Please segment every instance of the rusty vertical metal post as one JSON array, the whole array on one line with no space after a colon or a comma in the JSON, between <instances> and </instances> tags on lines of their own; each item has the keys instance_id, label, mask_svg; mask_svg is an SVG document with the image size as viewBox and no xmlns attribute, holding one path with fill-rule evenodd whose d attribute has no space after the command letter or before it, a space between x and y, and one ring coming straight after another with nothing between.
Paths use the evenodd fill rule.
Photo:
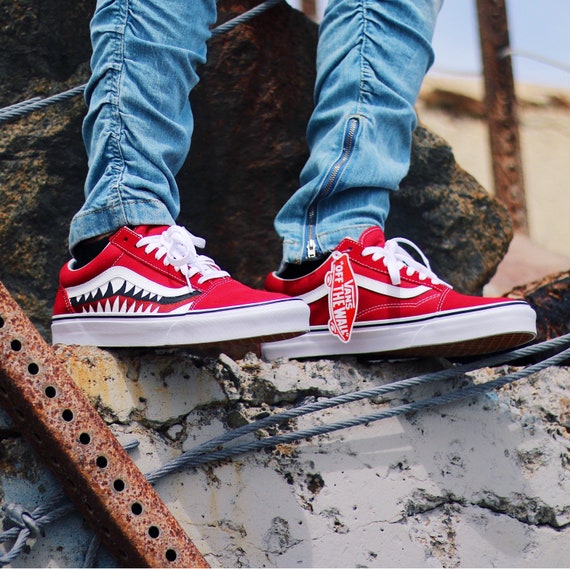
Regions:
<instances>
[{"instance_id":1,"label":"rusty vertical metal post","mask_svg":"<svg viewBox=\"0 0 570 569\"><path fill-rule=\"evenodd\" d=\"M485 97L492 158L495 193L496 197L502 201L510 213L515 232L529 234L518 124L517 105L511 59L503 53L510 45L506 0L476 0L485 90Z\"/></svg>"},{"instance_id":2,"label":"rusty vertical metal post","mask_svg":"<svg viewBox=\"0 0 570 569\"><path fill-rule=\"evenodd\" d=\"M207 563L164 504L154 489L127 454L84 394L73 381L51 347L44 341L4 286L0 282L0 403L11 416L17 426L42 456L68 495L120 564L127 567L209 567Z\"/></svg>"}]
</instances>

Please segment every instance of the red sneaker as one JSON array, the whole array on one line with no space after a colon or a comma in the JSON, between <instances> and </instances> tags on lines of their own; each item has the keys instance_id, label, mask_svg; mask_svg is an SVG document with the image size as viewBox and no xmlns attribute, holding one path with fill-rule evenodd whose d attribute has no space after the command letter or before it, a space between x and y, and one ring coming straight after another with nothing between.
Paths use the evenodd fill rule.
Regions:
<instances>
[{"instance_id":1,"label":"red sneaker","mask_svg":"<svg viewBox=\"0 0 570 569\"><path fill-rule=\"evenodd\" d=\"M386 240L380 227L372 227L363 232L358 242L345 238L321 266L303 278L285 279L273 273L266 278L266 290L299 297L309 304L311 312L309 333L295 338L262 345L262 355L269 359L280 357L311 357L347 354L380 353L398 356L461 356L498 351L528 342L536 336L536 314L525 301L469 296L457 293L433 273L426 258L413 243L404 239ZM423 264L415 260L400 244L412 246L421 256Z\"/></svg>"},{"instance_id":2,"label":"red sneaker","mask_svg":"<svg viewBox=\"0 0 570 569\"><path fill-rule=\"evenodd\" d=\"M255 290L234 280L208 257L197 254L195 247L204 247L204 241L194 236L182 227L142 226L134 230L123 228L113 235L105 249L92 261L79 269L74 269L74 260L62 267L52 322L53 343L92 345L111 347L164 346L204 344L245 338L280 339L308 331L309 310L304 302L284 295Z\"/></svg>"}]
</instances>

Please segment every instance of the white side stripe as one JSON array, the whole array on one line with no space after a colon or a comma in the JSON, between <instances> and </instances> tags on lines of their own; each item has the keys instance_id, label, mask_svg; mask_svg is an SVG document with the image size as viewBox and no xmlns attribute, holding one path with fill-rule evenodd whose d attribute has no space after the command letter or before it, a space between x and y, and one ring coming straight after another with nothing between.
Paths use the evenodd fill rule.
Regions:
<instances>
[{"instance_id":1,"label":"white side stripe","mask_svg":"<svg viewBox=\"0 0 570 569\"><path fill-rule=\"evenodd\" d=\"M420 285L415 287L407 288L402 287L381 282L377 280L356 274L356 282L358 287L369 290L376 293L395 298L404 299L414 298L419 296L430 290L430 286ZM328 288L324 283L318 287L307 293L299 296L305 303L310 304L328 295Z\"/></svg>"},{"instance_id":2,"label":"white side stripe","mask_svg":"<svg viewBox=\"0 0 570 569\"><path fill-rule=\"evenodd\" d=\"M414 298L421 295L430 290L430 286L423 285L407 288L384 283L377 280L359 275L356 275L356 279L358 286L377 293L396 298L405 299Z\"/></svg>"}]
</instances>

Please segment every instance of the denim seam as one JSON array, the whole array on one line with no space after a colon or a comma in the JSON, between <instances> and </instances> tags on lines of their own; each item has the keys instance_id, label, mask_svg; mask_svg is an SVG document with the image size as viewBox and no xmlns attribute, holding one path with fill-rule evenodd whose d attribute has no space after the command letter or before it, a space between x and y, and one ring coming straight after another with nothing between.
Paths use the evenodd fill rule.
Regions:
<instances>
[{"instance_id":1,"label":"denim seam","mask_svg":"<svg viewBox=\"0 0 570 569\"><path fill-rule=\"evenodd\" d=\"M360 78L357 108L357 114L361 114L363 93L364 89L365 77L366 76L364 68L365 64L367 61L365 57L365 51L367 47L367 13L366 0L362 0L360 5L361 7L361 14L360 14L362 22L361 24L362 28L360 54Z\"/></svg>"},{"instance_id":2,"label":"denim seam","mask_svg":"<svg viewBox=\"0 0 570 569\"><path fill-rule=\"evenodd\" d=\"M322 241L327 241L328 237L336 235L335 242L337 243L333 246L325 247L323 252L327 253L333 250L341 240L352 234L356 241L364 230L368 229L371 225L367 224L361 224L359 225L347 225L343 227L336 228L335 230L318 233L318 238Z\"/></svg>"},{"instance_id":3,"label":"denim seam","mask_svg":"<svg viewBox=\"0 0 570 569\"><path fill-rule=\"evenodd\" d=\"M125 53L126 49L125 42L125 31L127 26L130 7L130 0L126 0L123 4L119 3L119 7L124 6L124 13L118 13L119 23L117 27L117 36L115 40L118 44L116 66L115 72L113 74L111 85L111 110L110 114L111 124L111 131L110 136L113 142L113 156L112 163L113 179L109 189L109 209L120 209L124 220L126 220L126 213L121 195L121 186L125 170L125 162L123 153L121 147L121 140L123 136L124 126L122 121L120 105L124 67Z\"/></svg>"},{"instance_id":4,"label":"denim seam","mask_svg":"<svg viewBox=\"0 0 570 569\"><path fill-rule=\"evenodd\" d=\"M110 203L108 206L96 208L85 211L81 211L77 213L74 217L76 219L80 219L84 217L88 217L94 214L97 215L104 212L113 210L119 208L123 214L126 220L126 216L124 210L125 206L133 205L138 204L147 204L151 205L154 203L161 205L163 205L163 201L156 199L130 199L126 200L121 200L121 202L116 204Z\"/></svg>"}]
</instances>

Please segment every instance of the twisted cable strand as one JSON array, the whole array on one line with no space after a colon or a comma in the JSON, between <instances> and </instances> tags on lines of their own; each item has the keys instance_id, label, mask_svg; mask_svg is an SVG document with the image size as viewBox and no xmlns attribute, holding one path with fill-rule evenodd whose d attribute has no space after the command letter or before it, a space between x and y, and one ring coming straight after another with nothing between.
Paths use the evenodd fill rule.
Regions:
<instances>
[{"instance_id":1,"label":"twisted cable strand","mask_svg":"<svg viewBox=\"0 0 570 569\"><path fill-rule=\"evenodd\" d=\"M41 100L41 97L37 96L25 101L19 102L0 109L0 116L1 116L10 112L16 109L24 107L30 104L30 103L34 103Z\"/></svg>"},{"instance_id":2,"label":"twisted cable strand","mask_svg":"<svg viewBox=\"0 0 570 569\"><path fill-rule=\"evenodd\" d=\"M563 351L538 363L503 377L456 391L440 396L429 398L378 412L334 423L313 427L303 430L270 437L252 442L239 444L226 449L193 455L192 450L188 452L184 462L185 467L195 467L207 463L226 459L233 456L282 444L295 442L318 435L326 434L343 429L366 424L380 420L431 408L437 407L485 393L534 374L550 366L558 364L570 358L570 347Z\"/></svg>"},{"instance_id":3,"label":"twisted cable strand","mask_svg":"<svg viewBox=\"0 0 570 569\"><path fill-rule=\"evenodd\" d=\"M12 119L20 117L55 103L62 102L82 93L85 89L86 85L84 84L58 94L41 99L36 98L25 101L0 110L0 124L7 122Z\"/></svg>"},{"instance_id":4,"label":"twisted cable strand","mask_svg":"<svg viewBox=\"0 0 570 569\"><path fill-rule=\"evenodd\" d=\"M167 474L195 464L196 457L212 450L230 441L256 431L303 415L368 398L377 397L403 389L459 376L474 370L498 365L533 355L541 352L566 346L570 344L570 334L537 344L490 356L484 359L448 369L421 375L373 388L349 393L294 408L287 411L270 416L237 428L222 434L186 452L146 476L153 483Z\"/></svg>"},{"instance_id":5,"label":"twisted cable strand","mask_svg":"<svg viewBox=\"0 0 570 569\"><path fill-rule=\"evenodd\" d=\"M282 444L295 442L318 435L331 433L340 430L426 409L433 408L485 393L534 374L550 366L559 364L570 358L570 347L537 363L497 379L442 395L395 407L363 416L292 432L216 450L212 450L224 443L264 427L319 410L366 398L374 397L405 388L460 375L473 370L500 364L565 346L570 343L570 333L558 338L490 357L457 367L418 376L368 390L350 393L324 401L302 406L255 422L215 438L187 452L147 475L150 482L155 482L166 475L184 468L192 468L208 463L227 459L234 456ZM62 494L58 494L32 512L33 519L39 528L59 519L74 509ZM32 532L27 528L15 527L0 533L0 543L16 537L16 541L10 550L0 557L0 565L11 563L21 552ZM92 541L85 560L85 567L93 564L98 546L96 541ZM136 447L139 441L133 440L123 445L128 449Z\"/></svg>"},{"instance_id":6,"label":"twisted cable strand","mask_svg":"<svg viewBox=\"0 0 570 569\"><path fill-rule=\"evenodd\" d=\"M0 109L0 124L2 124L53 104L65 101L83 93L86 87L86 83L49 97L43 98L38 97L17 103L4 108ZM284 1L285 0L267 0L238 16L218 26L212 30L212 37L216 37L228 32L243 23L250 20L263 12Z\"/></svg>"},{"instance_id":7,"label":"twisted cable strand","mask_svg":"<svg viewBox=\"0 0 570 569\"><path fill-rule=\"evenodd\" d=\"M265 1L234 18L218 26L212 30L212 37L216 37L230 31L239 25L248 21L271 8L283 2L285 0L265 0Z\"/></svg>"}]
</instances>

